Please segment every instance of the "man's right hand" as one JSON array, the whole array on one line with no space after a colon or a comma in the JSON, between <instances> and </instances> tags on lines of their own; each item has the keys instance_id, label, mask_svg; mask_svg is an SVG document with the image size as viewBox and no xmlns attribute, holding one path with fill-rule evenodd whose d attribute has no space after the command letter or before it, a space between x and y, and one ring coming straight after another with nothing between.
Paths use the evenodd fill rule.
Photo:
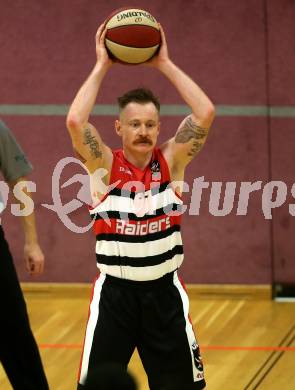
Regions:
<instances>
[{"instance_id":1,"label":"man's right hand","mask_svg":"<svg viewBox=\"0 0 295 390\"><path fill-rule=\"evenodd\" d=\"M104 23L100 25L97 31L95 39L96 43L96 48L97 62L101 63L104 66L110 67L112 66L114 62L110 57L105 46L105 38L106 32L107 30L105 26L105 21Z\"/></svg>"}]
</instances>

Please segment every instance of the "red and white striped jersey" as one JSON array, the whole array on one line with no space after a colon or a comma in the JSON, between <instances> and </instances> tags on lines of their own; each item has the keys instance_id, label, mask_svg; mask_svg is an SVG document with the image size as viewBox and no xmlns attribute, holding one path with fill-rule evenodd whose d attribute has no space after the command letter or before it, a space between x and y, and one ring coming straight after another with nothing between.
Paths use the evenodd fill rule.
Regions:
<instances>
[{"instance_id":1,"label":"red and white striped jersey","mask_svg":"<svg viewBox=\"0 0 295 390\"><path fill-rule=\"evenodd\" d=\"M94 220L94 230L96 237L96 255L98 267L102 273L125 279L140 281L153 280L178 269L183 260L183 249L180 229L182 201L175 193L171 185L169 170L167 163L160 149L155 148L149 165L143 170L136 167L125 158L122 150L113 151L113 161L110 179L110 191L95 208L90 209L91 216ZM118 182L114 189L111 185Z\"/></svg>"}]
</instances>

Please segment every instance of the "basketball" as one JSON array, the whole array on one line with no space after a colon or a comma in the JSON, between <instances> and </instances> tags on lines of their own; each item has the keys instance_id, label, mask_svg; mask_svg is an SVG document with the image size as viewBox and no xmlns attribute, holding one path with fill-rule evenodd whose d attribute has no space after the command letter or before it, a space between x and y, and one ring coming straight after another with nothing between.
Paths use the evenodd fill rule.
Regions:
<instances>
[{"instance_id":1,"label":"basketball","mask_svg":"<svg viewBox=\"0 0 295 390\"><path fill-rule=\"evenodd\" d=\"M114 11L107 20L106 26L107 30L105 40L105 44L110 54L121 62L132 64L138 64L146 61L153 57L159 47L161 40L160 30L156 19L147 11L140 9L129 8Z\"/></svg>"}]
</instances>

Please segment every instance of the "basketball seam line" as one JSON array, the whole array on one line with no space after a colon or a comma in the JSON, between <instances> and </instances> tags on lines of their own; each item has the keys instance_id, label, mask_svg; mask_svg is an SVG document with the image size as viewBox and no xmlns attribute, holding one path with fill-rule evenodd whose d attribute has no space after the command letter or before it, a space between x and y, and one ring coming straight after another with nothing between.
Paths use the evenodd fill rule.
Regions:
<instances>
[{"instance_id":1,"label":"basketball seam line","mask_svg":"<svg viewBox=\"0 0 295 390\"><path fill-rule=\"evenodd\" d=\"M159 45L160 44L158 44L151 46L144 47L132 46L127 46L120 43L118 43L108 38L106 38L106 40L118 45L124 47L134 49L132 48L137 49L147 49L154 48Z\"/></svg>"},{"instance_id":2,"label":"basketball seam line","mask_svg":"<svg viewBox=\"0 0 295 390\"><path fill-rule=\"evenodd\" d=\"M141 27L142 26L151 28L159 32L161 31L155 27L149 25L137 24L128 24L126 25L116 26L109 28L107 28L107 31L110 31L116 29L133 26Z\"/></svg>"}]
</instances>

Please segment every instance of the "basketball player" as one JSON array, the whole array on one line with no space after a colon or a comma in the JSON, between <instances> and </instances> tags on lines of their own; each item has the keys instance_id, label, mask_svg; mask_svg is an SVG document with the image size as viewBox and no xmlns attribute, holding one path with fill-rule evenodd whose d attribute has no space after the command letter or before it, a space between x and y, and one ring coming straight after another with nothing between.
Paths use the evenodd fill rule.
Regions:
<instances>
[{"instance_id":1,"label":"basketball player","mask_svg":"<svg viewBox=\"0 0 295 390\"><path fill-rule=\"evenodd\" d=\"M0 288L1 310L0 333L0 360L14 390L47 390L48 386L37 346L30 327L26 306L13 262L12 256L1 225L1 216L4 206L0 193ZM11 132L4 123L0 120L0 169L6 181L12 189L19 182L25 180L25 175L31 172L32 167L26 158ZM34 213L21 217L25 237L24 256L28 272L32 275L38 275L43 272L44 264L44 256L38 242L36 230ZM15 241L21 238L17 234Z\"/></svg>"},{"instance_id":2,"label":"basketball player","mask_svg":"<svg viewBox=\"0 0 295 390\"><path fill-rule=\"evenodd\" d=\"M189 316L189 306L187 294L177 274L177 270L183 261L183 251L180 233L181 195L185 169L202 148L214 117L214 106L197 84L173 63L169 57L164 32L160 26L162 43L159 53L146 64L157 69L170 80L192 111L179 125L175 135L157 148L157 139L160 128L159 116L160 104L150 90L140 89L130 91L118 99L120 112L115 124L116 133L122 139L122 149L113 151L103 142L103 130L98 131L89 121L89 116L94 105L102 82L113 62L109 57L104 44L105 30L102 24L96 34L96 47L97 61L91 73L78 92L71 106L67 119L67 125L77 154L88 170L93 189L103 175L99 189L93 190L93 194L99 194L99 201L94 199L94 206L90 209L96 236L96 253L100 277L95 281L80 370L78 389L82 389L87 380L88 370L106 363L117 363L127 366L133 351L137 348L148 377L150 390L167 390L171 389L192 390L205 388L203 368L198 346ZM101 167L106 174L96 174Z\"/></svg>"}]
</instances>

